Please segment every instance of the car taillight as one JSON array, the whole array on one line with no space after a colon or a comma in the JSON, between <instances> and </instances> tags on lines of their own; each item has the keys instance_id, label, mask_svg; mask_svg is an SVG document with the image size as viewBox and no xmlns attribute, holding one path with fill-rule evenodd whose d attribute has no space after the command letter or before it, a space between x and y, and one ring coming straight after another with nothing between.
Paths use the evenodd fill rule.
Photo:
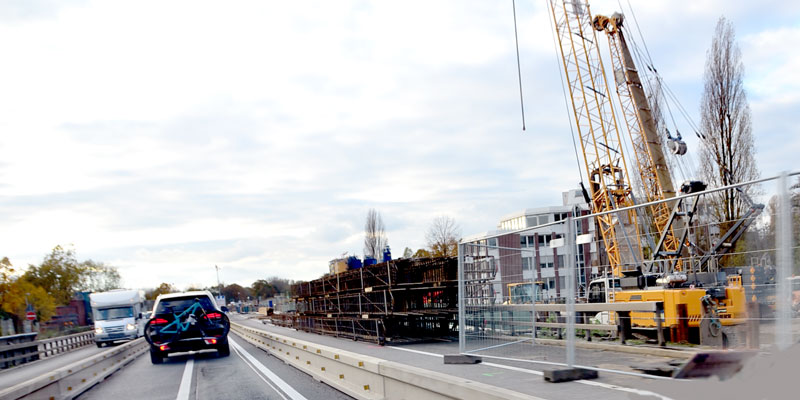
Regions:
<instances>
[{"instance_id":1,"label":"car taillight","mask_svg":"<svg viewBox=\"0 0 800 400\"><path fill-rule=\"evenodd\" d=\"M211 345L213 345L217 343L217 339L212 338L210 339L205 339L206 344Z\"/></svg>"},{"instance_id":2,"label":"car taillight","mask_svg":"<svg viewBox=\"0 0 800 400\"><path fill-rule=\"evenodd\" d=\"M210 313L206 314L206 318L209 319L221 319L222 317L223 316L219 313L213 312L214 313Z\"/></svg>"},{"instance_id":3,"label":"car taillight","mask_svg":"<svg viewBox=\"0 0 800 400\"><path fill-rule=\"evenodd\" d=\"M166 324L169 322L165 319L161 318L156 318L152 320L151 325L159 325Z\"/></svg>"},{"instance_id":4,"label":"car taillight","mask_svg":"<svg viewBox=\"0 0 800 400\"><path fill-rule=\"evenodd\" d=\"M159 347L160 351L164 351L169 349L169 346L167 345L162 345L160 346Z\"/></svg>"}]
</instances>

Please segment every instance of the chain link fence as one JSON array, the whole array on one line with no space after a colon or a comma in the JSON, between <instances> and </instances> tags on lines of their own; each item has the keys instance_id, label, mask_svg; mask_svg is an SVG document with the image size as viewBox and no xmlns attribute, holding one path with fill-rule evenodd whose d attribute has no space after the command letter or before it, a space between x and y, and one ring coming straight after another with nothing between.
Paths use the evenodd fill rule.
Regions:
<instances>
[{"instance_id":1,"label":"chain link fence","mask_svg":"<svg viewBox=\"0 0 800 400\"><path fill-rule=\"evenodd\" d=\"M720 189L683 188L688 192L668 202L674 221L665 229L655 229L650 203L603 215L589 214L587 203L575 202L563 206L529 210L500 221L500 230L467 238L459 244L459 345L461 353L544 363L598 365L598 357L583 349L600 344L680 349L709 348L762 349L784 348L800 340L800 282L799 269L800 181L796 173ZM742 196L740 218L720 220L714 213L716 202L746 186L760 184L768 204L759 204ZM594 230L597 216L614 220L614 242ZM615 246L619 262L612 266L609 248ZM678 248L663 245L672 237Z\"/></svg>"}]
</instances>

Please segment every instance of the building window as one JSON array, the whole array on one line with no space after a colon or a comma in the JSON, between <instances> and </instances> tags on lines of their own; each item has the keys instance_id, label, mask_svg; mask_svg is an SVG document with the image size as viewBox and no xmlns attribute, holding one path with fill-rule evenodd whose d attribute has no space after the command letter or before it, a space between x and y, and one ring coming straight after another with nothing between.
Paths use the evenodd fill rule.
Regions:
<instances>
[{"instance_id":1,"label":"building window","mask_svg":"<svg viewBox=\"0 0 800 400\"><path fill-rule=\"evenodd\" d=\"M539 235L538 238L538 243L539 247L548 247L551 240L551 234L547 234L543 235Z\"/></svg>"},{"instance_id":2,"label":"building window","mask_svg":"<svg viewBox=\"0 0 800 400\"><path fill-rule=\"evenodd\" d=\"M493 247L497 247L497 238L490 238L488 241L488 246Z\"/></svg>"},{"instance_id":3,"label":"building window","mask_svg":"<svg viewBox=\"0 0 800 400\"><path fill-rule=\"evenodd\" d=\"M527 257L523 257L522 260L522 269L525 270L531 270L532 268L533 262L532 258Z\"/></svg>"}]
</instances>

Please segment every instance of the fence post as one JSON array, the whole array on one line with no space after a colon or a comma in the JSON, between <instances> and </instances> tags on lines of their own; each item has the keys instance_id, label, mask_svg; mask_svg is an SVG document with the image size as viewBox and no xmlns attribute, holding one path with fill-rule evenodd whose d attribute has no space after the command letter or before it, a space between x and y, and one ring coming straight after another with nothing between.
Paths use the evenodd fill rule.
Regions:
<instances>
[{"instance_id":1,"label":"fence post","mask_svg":"<svg viewBox=\"0 0 800 400\"><path fill-rule=\"evenodd\" d=\"M776 316L776 344L779 350L786 350L792 344L791 319L791 290L788 279L792 272L792 228L791 199L789 193L789 182L787 173L783 171L778 182L778 204L776 237L777 251L777 266L776 277L777 283Z\"/></svg>"},{"instance_id":2,"label":"fence post","mask_svg":"<svg viewBox=\"0 0 800 400\"><path fill-rule=\"evenodd\" d=\"M663 329L662 320L663 309L660 309L655 312L655 320L657 332L658 345L665 348L666 344L665 337Z\"/></svg>"},{"instance_id":3,"label":"fence post","mask_svg":"<svg viewBox=\"0 0 800 400\"><path fill-rule=\"evenodd\" d=\"M750 302L747 304L748 308L747 312L748 318L748 324L747 347L751 349L759 349L760 347L759 333L760 327L760 311L759 304L755 302Z\"/></svg>"},{"instance_id":4,"label":"fence post","mask_svg":"<svg viewBox=\"0 0 800 400\"><path fill-rule=\"evenodd\" d=\"M618 330L620 334L620 338L621 344L626 344L626 340L630 339L632 336L630 313L627 311L617 311L618 323Z\"/></svg>"},{"instance_id":5,"label":"fence post","mask_svg":"<svg viewBox=\"0 0 800 400\"><path fill-rule=\"evenodd\" d=\"M458 282L458 325L459 347L459 353L461 354L465 353L465 307L466 301L465 303L464 270L464 243L458 243L458 250L457 254L458 260L458 274L457 278Z\"/></svg>"}]
</instances>

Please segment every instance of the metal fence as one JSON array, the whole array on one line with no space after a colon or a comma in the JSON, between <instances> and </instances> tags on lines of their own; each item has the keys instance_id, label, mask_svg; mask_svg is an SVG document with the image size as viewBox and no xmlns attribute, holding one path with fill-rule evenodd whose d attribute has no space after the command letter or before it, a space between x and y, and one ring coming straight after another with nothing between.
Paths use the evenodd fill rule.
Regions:
<instances>
[{"instance_id":1,"label":"metal fence","mask_svg":"<svg viewBox=\"0 0 800 400\"><path fill-rule=\"evenodd\" d=\"M598 358L586 348L625 345L688 349L698 343L709 348L755 348L766 350L785 348L800 340L800 279L798 275L800 210L800 172L737 185L691 192L666 202L675 217L667 236L653 226L651 202L605 214L589 214L588 205L579 203L535 210L501 222L507 229L465 239L459 245L459 345L461 353L548 363L598 365ZM720 221L713 211L716 200L756 184L766 204L743 200L740 218ZM616 242L604 241L594 222L597 217L613 219ZM618 274L613 276L608 247L617 246ZM679 248L668 251L664 244L670 235L678 240ZM647 302L662 304L647 310L635 309ZM686 297L679 302L669 297L674 295Z\"/></svg>"},{"instance_id":2,"label":"metal fence","mask_svg":"<svg viewBox=\"0 0 800 400\"><path fill-rule=\"evenodd\" d=\"M94 344L94 330L80 333L40 340L36 340L37 333L22 334L18 335L0 337L0 369L3 369L44 358L50 357L74 350L85 346Z\"/></svg>"}]
</instances>

